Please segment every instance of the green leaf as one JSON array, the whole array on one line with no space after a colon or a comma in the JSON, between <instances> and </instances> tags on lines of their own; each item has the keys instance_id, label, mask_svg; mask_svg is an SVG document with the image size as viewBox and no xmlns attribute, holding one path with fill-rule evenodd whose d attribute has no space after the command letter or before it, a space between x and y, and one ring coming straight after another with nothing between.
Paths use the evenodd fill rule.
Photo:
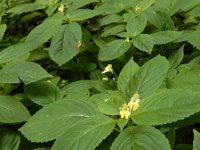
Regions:
<instances>
[{"instance_id":1,"label":"green leaf","mask_svg":"<svg viewBox=\"0 0 200 150\"><path fill-rule=\"evenodd\" d=\"M183 119L195 113L199 112L200 102L199 103L200 93L198 92L193 92L189 90L183 89L172 89L170 90L166 90L156 93L141 100L140 107L136 112L134 112L131 118L136 124L147 125L160 125L173 122L179 120Z\"/></svg>"},{"instance_id":2,"label":"green leaf","mask_svg":"<svg viewBox=\"0 0 200 150\"><path fill-rule=\"evenodd\" d=\"M191 88L191 89L195 89L195 88L193 88L193 86L195 87L196 85L198 87L200 86L200 81L199 78L200 78L200 70L197 69L196 70L187 71L187 72L180 73L172 79L169 79L167 80L167 86L168 86L168 88L183 88L183 89L190 89ZM196 89L198 91L198 89Z\"/></svg>"},{"instance_id":3,"label":"green leaf","mask_svg":"<svg viewBox=\"0 0 200 150\"><path fill-rule=\"evenodd\" d=\"M176 68L181 62L183 58L184 54L183 49L184 49L184 45L182 46L180 46L182 47L177 50L172 52L169 57L168 59L170 66L170 68Z\"/></svg>"},{"instance_id":4,"label":"green leaf","mask_svg":"<svg viewBox=\"0 0 200 150\"><path fill-rule=\"evenodd\" d=\"M148 10L148 12L146 12L147 17L149 22L155 26L157 28L162 31L164 27L165 30L175 30L174 22L173 21L169 15L170 14L168 14L165 12L159 12L161 11L157 12L152 10ZM166 7L165 5L164 7Z\"/></svg>"},{"instance_id":5,"label":"green leaf","mask_svg":"<svg viewBox=\"0 0 200 150\"><path fill-rule=\"evenodd\" d=\"M117 58L123 55L130 47L131 46L130 43L125 42L124 40L118 39L119 40L115 40L106 44L105 46L100 49L99 54L98 56L99 60L104 61L112 60Z\"/></svg>"},{"instance_id":6,"label":"green leaf","mask_svg":"<svg viewBox=\"0 0 200 150\"><path fill-rule=\"evenodd\" d=\"M82 1L78 0L72 0L72 2L70 6L69 5L69 10L73 10L79 8L80 8L91 3L98 2L100 1L98 0L86 0Z\"/></svg>"},{"instance_id":7,"label":"green leaf","mask_svg":"<svg viewBox=\"0 0 200 150\"><path fill-rule=\"evenodd\" d=\"M128 33L129 33L134 37L138 35L143 32L147 24L147 19L146 15L142 14L138 15L140 16L135 17L131 17L127 22L127 24L126 29Z\"/></svg>"},{"instance_id":8,"label":"green leaf","mask_svg":"<svg viewBox=\"0 0 200 150\"><path fill-rule=\"evenodd\" d=\"M99 20L99 25L102 26L117 22L123 22L123 18L119 15L115 14L110 14L112 15L108 15L104 17Z\"/></svg>"},{"instance_id":9,"label":"green leaf","mask_svg":"<svg viewBox=\"0 0 200 150\"><path fill-rule=\"evenodd\" d=\"M186 38L187 41L195 47L200 50L200 44L198 39L200 38L200 29L198 30L196 30L189 34Z\"/></svg>"},{"instance_id":10,"label":"green leaf","mask_svg":"<svg viewBox=\"0 0 200 150\"><path fill-rule=\"evenodd\" d=\"M128 88L128 84L131 80L135 74L139 69L139 67L132 59L132 57L125 66L124 66L119 75L117 83L118 89L125 95L126 95Z\"/></svg>"},{"instance_id":11,"label":"green leaf","mask_svg":"<svg viewBox=\"0 0 200 150\"><path fill-rule=\"evenodd\" d=\"M82 90L84 90L94 88L98 91L101 92L103 92L107 90L111 89L111 88L108 84L107 82L99 80L78 80L80 81L76 81L71 83L67 85L62 88L63 93L67 95L70 94L74 93L78 93Z\"/></svg>"},{"instance_id":12,"label":"green leaf","mask_svg":"<svg viewBox=\"0 0 200 150\"><path fill-rule=\"evenodd\" d=\"M11 130L4 128L0 128L0 149L3 150L17 150L19 149L20 141L20 136L15 132Z\"/></svg>"},{"instance_id":13,"label":"green leaf","mask_svg":"<svg viewBox=\"0 0 200 150\"><path fill-rule=\"evenodd\" d=\"M103 115L95 115L97 116L92 116L81 121L72 127L67 130L65 134L57 139L52 148L52 150L70 149L71 150L94 150L96 146L98 146L113 130L115 125L115 121L111 118Z\"/></svg>"},{"instance_id":14,"label":"green leaf","mask_svg":"<svg viewBox=\"0 0 200 150\"><path fill-rule=\"evenodd\" d=\"M28 111L24 105L15 99L9 96L1 95L0 98L0 122L3 123L15 123L27 121L30 117L30 115Z\"/></svg>"},{"instance_id":15,"label":"green leaf","mask_svg":"<svg viewBox=\"0 0 200 150\"><path fill-rule=\"evenodd\" d=\"M193 150L199 150L200 148L200 142L199 144L200 138L200 133L195 130L193 130L194 136L193 146Z\"/></svg>"},{"instance_id":16,"label":"green leaf","mask_svg":"<svg viewBox=\"0 0 200 150\"><path fill-rule=\"evenodd\" d=\"M135 11L140 12L147 10L150 6L156 2L156 0L138 0L140 1L136 1L136 7L137 7L139 8L140 9ZM136 9L137 8L135 8L135 9Z\"/></svg>"},{"instance_id":17,"label":"green leaf","mask_svg":"<svg viewBox=\"0 0 200 150\"><path fill-rule=\"evenodd\" d=\"M36 46L34 47L36 48L42 45L50 39L55 33L61 24L62 22L63 17L62 14L58 13L56 14L51 17L46 19L40 24L33 29L28 35L26 40L27 44L29 41L32 45Z\"/></svg>"},{"instance_id":18,"label":"green leaf","mask_svg":"<svg viewBox=\"0 0 200 150\"><path fill-rule=\"evenodd\" d=\"M32 12L36 10L43 9L45 8L45 5L43 5L35 3L27 3L19 5L18 5L14 7L12 7L12 8L7 10L6 12L9 13L13 13L18 15L23 13Z\"/></svg>"},{"instance_id":19,"label":"green leaf","mask_svg":"<svg viewBox=\"0 0 200 150\"><path fill-rule=\"evenodd\" d=\"M185 12L190 10L199 4L199 0L193 0L189 1L185 0L176 0L176 1L171 4L173 4L171 8L169 13L170 13L171 16L178 12L184 11Z\"/></svg>"},{"instance_id":20,"label":"green leaf","mask_svg":"<svg viewBox=\"0 0 200 150\"><path fill-rule=\"evenodd\" d=\"M20 61L22 56L26 55L31 51L34 49L35 49L35 45L32 44L34 43L17 43L17 44L10 46L9 47L4 49L1 51L0 52L0 64L11 62L15 60L16 60Z\"/></svg>"},{"instance_id":21,"label":"green leaf","mask_svg":"<svg viewBox=\"0 0 200 150\"><path fill-rule=\"evenodd\" d=\"M89 101L95 101L100 112L104 114L111 115L119 115L119 109L125 102L123 98L121 93L118 91L106 91L106 92L98 94L96 94L90 97Z\"/></svg>"},{"instance_id":22,"label":"green leaf","mask_svg":"<svg viewBox=\"0 0 200 150\"><path fill-rule=\"evenodd\" d=\"M54 37L53 38L50 48L49 53L52 60L56 62L60 66L64 64L70 60L79 53L79 49L77 46L81 41L82 36L81 27L76 23L69 23L71 24L63 25L61 26Z\"/></svg>"},{"instance_id":23,"label":"green leaf","mask_svg":"<svg viewBox=\"0 0 200 150\"><path fill-rule=\"evenodd\" d=\"M143 97L147 96L151 94L157 90L160 86L165 78L167 74L167 72L169 68L169 64L165 57L159 55L146 62L137 72L129 83L129 89L127 90L127 94L130 98L135 92L137 92Z\"/></svg>"},{"instance_id":24,"label":"green leaf","mask_svg":"<svg viewBox=\"0 0 200 150\"><path fill-rule=\"evenodd\" d=\"M167 139L164 134L163 134L158 130L153 127L149 126L136 126L134 127L129 127L127 128L121 133L119 135L112 144L111 149L112 150L162 150L171 150L169 143Z\"/></svg>"},{"instance_id":25,"label":"green leaf","mask_svg":"<svg viewBox=\"0 0 200 150\"><path fill-rule=\"evenodd\" d=\"M136 38L133 42L133 45L140 50L146 52L151 53L152 50L154 45L154 40L152 36L147 34L142 34L137 37Z\"/></svg>"},{"instance_id":26,"label":"green leaf","mask_svg":"<svg viewBox=\"0 0 200 150\"><path fill-rule=\"evenodd\" d=\"M26 124L19 129L25 137L27 137L30 141L35 142L43 142L53 140L59 137L64 134L67 129L71 127L77 123L81 120L90 116L95 115L97 114L96 107L92 104L88 102L84 101L80 99L77 100L67 99L56 101L48 105L47 105L33 115L26 123Z\"/></svg>"},{"instance_id":27,"label":"green leaf","mask_svg":"<svg viewBox=\"0 0 200 150\"><path fill-rule=\"evenodd\" d=\"M76 9L78 10L73 10L68 12L66 16L66 17L70 19L70 21L74 22L75 21L80 21L92 18L103 13L102 11L98 10L82 9Z\"/></svg>"},{"instance_id":28,"label":"green leaf","mask_svg":"<svg viewBox=\"0 0 200 150\"><path fill-rule=\"evenodd\" d=\"M182 35L182 32L178 31L161 31L157 32L150 35L154 38L154 44L161 45L159 44L164 44L172 42L178 38Z\"/></svg>"},{"instance_id":29,"label":"green leaf","mask_svg":"<svg viewBox=\"0 0 200 150\"><path fill-rule=\"evenodd\" d=\"M113 26L112 26L108 28L105 28L105 29L101 35L101 37L106 37L107 36L114 35L125 30L125 25L121 24Z\"/></svg>"},{"instance_id":30,"label":"green leaf","mask_svg":"<svg viewBox=\"0 0 200 150\"><path fill-rule=\"evenodd\" d=\"M5 83L18 83L21 81L17 78L20 78L25 84L29 84L29 83L37 81L45 78L52 77L50 74L39 65L35 63L24 61L26 62L21 62L13 64L10 64L6 66L1 70L0 71L0 76L3 78L0 78L0 82Z\"/></svg>"},{"instance_id":31,"label":"green leaf","mask_svg":"<svg viewBox=\"0 0 200 150\"><path fill-rule=\"evenodd\" d=\"M61 99L62 98L62 94L60 90L57 86L52 83L44 81L40 82L37 82L31 83L25 86L24 88L25 92L24 90L25 95L35 103L42 106L46 105L53 102Z\"/></svg>"},{"instance_id":32,"label":"green leaf","mask_svg":"<svg viewBox=\"0 0 200 150\"><path fill-rule=\"evenodd\" d=\"M5 24L1 24L0 27L0 41L1 41L4 35L7 28L7 25Z\"/></svg>"}]
</instances>

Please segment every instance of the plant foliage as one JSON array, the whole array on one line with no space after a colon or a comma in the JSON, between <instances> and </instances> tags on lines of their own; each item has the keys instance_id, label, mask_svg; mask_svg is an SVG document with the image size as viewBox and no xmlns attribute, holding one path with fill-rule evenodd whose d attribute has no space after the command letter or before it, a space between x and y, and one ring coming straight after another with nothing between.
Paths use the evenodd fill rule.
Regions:
<instances>
[{"instance_id":1,"label":"plant foliage","mask_svg":"<svg viewBox=\"0 0 200 150\"><path fill-rule=\"evenodd\" d=\"M66 150L119 150L123 149L132 150L199 150L200 128L199 124L200 120L200 41L200 0L194 0L87 0L0 0L0 149L5 150Z\"/></svg>"}]
</instances>

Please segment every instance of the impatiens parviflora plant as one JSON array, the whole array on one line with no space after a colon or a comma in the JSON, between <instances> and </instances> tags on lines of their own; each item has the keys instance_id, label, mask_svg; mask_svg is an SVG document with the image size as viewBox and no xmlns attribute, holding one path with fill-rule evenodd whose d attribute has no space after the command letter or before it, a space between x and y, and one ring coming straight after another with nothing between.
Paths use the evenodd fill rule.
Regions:
<instances>
[{"instance_id":1,"label":"impatiens parviflora plant","mask_svg":"<svg viewBox=\"0 0 200 150\"><path fill-rule=\"evenodd\" d=\"M199 42L200 36L200 0L194 0L123 0L20 0L0 0L0 7L0 126L0 149L7 149L16 150L20 149L71 150L152 150L188 149L199 150L199 146L200 98L200 70L200 46Z\"/></svg>"}]
</instances>

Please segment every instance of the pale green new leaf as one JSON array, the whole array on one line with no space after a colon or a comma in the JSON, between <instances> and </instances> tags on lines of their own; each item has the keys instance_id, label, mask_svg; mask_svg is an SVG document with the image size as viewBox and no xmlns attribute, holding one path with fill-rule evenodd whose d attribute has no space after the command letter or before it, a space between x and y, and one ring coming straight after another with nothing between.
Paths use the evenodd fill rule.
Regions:
<instances>
[{"instance_id":1,"label":"pale green new leaf","mask_svg":"<svg viewBox=\"0 0 200 150\"><path fill-rule=\"evenodd\" d=\"M18 132L15 132L6 128L0 128L0 149L3 150L17 150L19 149L20 141L20 136L16 133Z\"/></svg>"},{"instance_id":2,"label":"pale green new leaf","mask_svg":"<svg viewBox=\"0 0 200 150\"><path fill-rule=\"evenodd\" d=\"M50 82L42 81L38 82L31 83L29 84L24 87L24 91L25 95L35 103L42 106L46 105L53 102L61 99L62 98L62 94L60 90L57 86Z\"/></svg>"},{"instance_id":3,"label":"pale green new leaf","mask_svg":"<svg viewBox=\"0 0 200 150\"><path fill-rule=\"evenodd\" d=\"M96 94L90 97L89 100L90 101L92 101L96 102L98 109L101 113L109 115L119 115L119 108L125 103L125 99L124 101L122 94L118 91L108 91L98 94Z\"/></svg>"},{"instance_id":4,"label":"pale green new leaf","mask_svg":"<svg viewBox=\"0 0 200 150\"><path fill-rule=\"evenodd\" d=\"M54 37L50 46L49 54L52 60L56 62L60 66L64 64L70 60L75 56L77 55L79 51L79 47L76 46L81 42L82 34L81 27L76 23L69 23L71 24L63 25L61 26Z\"/></svg>"},{"instance_id":5,"label":"pale green new leaf","mask_svg":"<svg viewBox=\"0 0 200 150\"><path fill-rule=\"evenodd\" d=\"M169 90L164 90L160 92L154 94L145 98L141 99L141 101L139 109L135 112L133 114L131 118L136 124L147 125L160 125L177 121L177 120L181 120L195 113L199 112L200 104L200 100L199 102L200 97L200 93L198 92L194 92L190 90L182 89L173 89Z\"/></svg>"},{"instance_id":6,"label":"pale green new leaf","mask_svg":"<svg viewBox=\"0 0 200 150\"><path fill-rule=\"evenodd\" d=\"M195 130L193 130L194 135L193 146L193 150L199 150L200 148L200 133Z\"/></svg>"},{"instance_id":7,"label":"pale green new leaf","mask_svg":"<svg viewBox=\"0 0 200 150\"><path fill-rule=\"evenodd\" d=\"M152 36L147 34L142 34L137 37L136 38L133 42L133 45L137 48L142 51L147 52L150 54L153 48L154 44L154 40Z\"/></svg>"},{"instance_id":8,"label":"pale green new leaf","mask_svg":"<svg viewBox=\"0 0 200 150\"><path fill-rule=\"evenodd\" d=\"M43 142L53 140L59 137L65 133L65 131L77 123L81 120L97 114L96 108L93 104L86 101L81 100L81 96L78 100L67 99L56 101L44 107L31 117L31 119L26 122L26 124L19 129L25 137L27 137L30 141L35 142Z\"/></svg>"},{"instance_id":9,"label":"pale green new leaf","mask_svg":"<svg viewBox=\"0 0 200 150\"><path fill-rule=\"evenodd\" d=\"M129 127L127 128L120 134L119 135L112 144L111 149L112 150L162 150L171 150L170 145L167 139L164 134L157 129L153 128L155 127L147 126L135 126L133 127Z\"/></svg>"},{"instance_id":10,"label":"pale green new leaf","mask_svg":"<svg viewBox=\"0 0 200 150\"><path fill-rule=\"evenodd\" d=\"M121 56L130 48L131 44L126 42L124 41L126 40L117 39L119 40L115 40L106 44L105 46L100 49L99 54L98 56L99 60L104 61L112 60L117 58Z\"/></svg>"},{"instance_id":11,"label":"pale green new leaf","mask_svg":"<svg viewBox=\"0 0 200 150\"><path fill-rule=\"evenodd\" d=\"M151 94L157 90L160 86L165 78L169 68L169 64L166 58L159 55L146 62L137 72L129 83L129 88L127 92L130 97L136 92L137 92L143 97L147 96Z\"/></svg>"},{"instance_id":12,"label":"pale green new leaf","mask_svg":"<svg viewBox=\"0 0 200 150\"><path fill-rule=\"evenodd\" d=\"M181 37L182 33L183 32L177 31L161 31L157 32L150 35L154 38L154 44L159 44L157 45L164 44L172 42L178 38Z\"/></svg>"},{"instance_id":13,"label":"pale green new leaf","mask_svg":"<svg viewBox=\"0 0 200 150\"><path fill-rule=\"evenodd\" d=\"M45 78L52 77L50 74L39 65L35 63L31 62L26 62L26 61L24 62L20 62L12 64L10 64L6 66L1 70L0 69L0 73L1 79L0 77L0 82L5 83L17 83L21 82L18 80L21 79L25 84L29 84L29 83L37 81Z\"/></svg>"},{"instance_id":14,"label":"pale green new leaf","mask_svg":"<svg viewBox=\"0 0 200 150\"><path fill-rule=\"evenodd\" d=\"M40 24L33 29L28 35L26 40L27 44L29 42L35 46L35 48L36 48L42 45L46 42L52 37L53 37L53 36L59 27L62 23L63 16L61 15L63 14L58 13L56 14L51 17L46 19Z\"/></svg>"},{"instance_id":15,"label":"pale green new leaf","mask_svg":"<svg viewBox=\"0 0 200 150\"><path fill-rule=\"evenodd\" d=\"M168 60L171 68L176 68L181 62L183 58L184 54L183 50L184 46L185 45L181 46L182 47L177 50L172 52L169 57Z\"/></svg>"},{"instance_id":16,"label":"pale green new leaf","mask_svg":"<svg viewBox=\"0 0 200 150\"><path fill-rule=\"evenodd\" d=\"M146 15L142 14L138 15L140 16L134 17L130 17L130 18L127 22L127 24L126 29L128 33L129 33L134 37L138 35L143 32L147 24L147 19Z\"/></svg>"},{"instance_id":17,"label":"pale green new leaf","mask_svg":"<svg viewBox=\"0 0 200 150\"><path fill-rule=\"evenodd\" d=\"M96 116L92 116L81 121L72 127L67 129L65 134L57 139L52 148L52 150L70 149L71 150L94 150L96 146L97 146L113 131L115 124L115 120L112 119L112 118L102 115L94 115Z\"/></svg>"},{"instance_id":18,"label":"pale green new leaf","mask_svg":"<svg viewBox=\"0 0 200 150\"><path fill-rule=\"evenodd\" d=\"M16 99L13 98L9 96L1 95L0 98L0 123L17 123L27 121L30 117L30 115L28 111L24 105Z\"/></svg>"},{"instance_id":19,"label":"pale green new leaf","mask_svg":"<svg viewBox=\"0 0 200 150\"><path fill-rule=\"evenodd\" d=\"M135 74L139 69L139 67L132 59L132 57L125 66L124 66L119 75L117 83L118 88L125 96L126 94L128 89L128 85L131 80Z\"/></svg>"},{"instance_id":20,"label":"pale green new leaf","mask_svg":"<svg viewBox=\"0 0 200 150\"><path fill-rule=\"evenodd\" d=\"M0 27L0 41L1 41L4 35L7 28L7 25L5 24L1 24Z\"/></svg>"}]
</instances>

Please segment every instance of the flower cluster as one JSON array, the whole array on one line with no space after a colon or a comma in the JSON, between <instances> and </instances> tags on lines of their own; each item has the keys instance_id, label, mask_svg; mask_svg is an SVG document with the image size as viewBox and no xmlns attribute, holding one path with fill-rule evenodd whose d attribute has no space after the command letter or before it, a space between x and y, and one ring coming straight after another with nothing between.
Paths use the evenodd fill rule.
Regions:
<instances>
[{"instance_id":1,"label":"flower cluster","mask_svg":"<svg viewBox=\"0 0 200 150\"><path fill-rule=\"evenodd\" d=\"M61 4L58 8L59 13L60 12L64 12L65 7L64 4Z\"/></svg>"},{"instance_id":2,"label":"flower cluster","mask_svg":"<svg viewBox=\"0 0 200 150\"><path fill-rule=\"evenodd\" d=\"M102 70L102 74L104 74L108 72L114 73L113 69L112 68L112 64L108 64L105 68L103 72Z\"/></svg>"},{"instance_id":3,"label":"flower cluster","mask_svg":"<svg viewBox=\"0 0 200 150\"><path fill-rule=\"evenodd\" d=\"M130 116L132 111L135 111L139 108L140 96L138 93L135 93L131 98L131 99L128 104L124 104L120 109L120 114L121 118L126 118L127 120Z\"/></svg>"}]
</instances>

